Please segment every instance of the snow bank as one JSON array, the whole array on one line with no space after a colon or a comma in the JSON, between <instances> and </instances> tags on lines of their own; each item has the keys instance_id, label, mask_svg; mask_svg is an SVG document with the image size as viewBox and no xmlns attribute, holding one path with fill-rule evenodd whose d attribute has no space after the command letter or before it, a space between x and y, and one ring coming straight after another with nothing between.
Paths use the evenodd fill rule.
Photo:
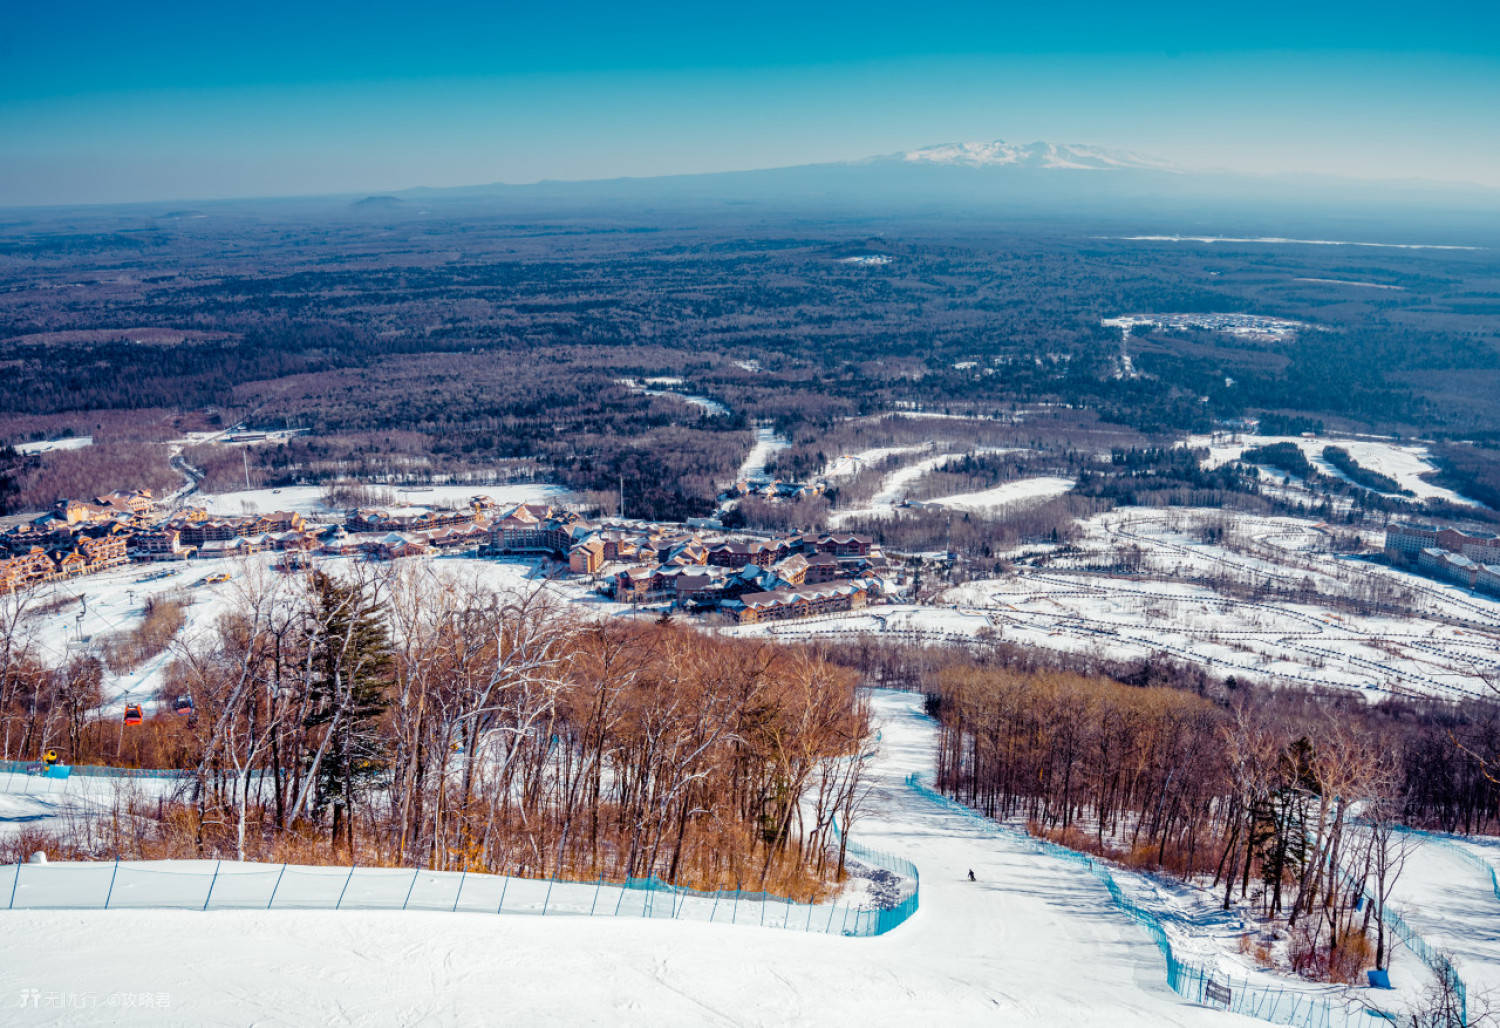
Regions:
<instances>
[{"instance_id":1,"label":"snow bank","mask_svg":"<svg viewBox=\"0 0 1500 1028\"><path fill-rule=\"evenodd\" d=\"M875 700L883 734L870 811L854 828L861 840L913 857L922 874L922 907L904 927L876 939L858 939L647 918L529 917L413 912L16 911L5 914L7 930L0 944L0 996L38 998L37 1022L58 1023L69 1015L40 1007L48 997L74 995L102 1006L126 992L152 996L150 1008L116 1002L101 1012L117 1024L371 1023L398 1024L561 1023L680 1025L973 1024L1247 1025L1256 1023L1185 1003L1164 985L1161 956L1144 932L1110 908L1105 890L1065 866L994 838L967 818L945 811L905 788L908 771L929 769L935 734L917 696L882 694Z\"/></svg>"},{"instance_id":2,"label":"snow bank","mask_svg":"<svg viewBox=\"0 0 1500 1028\"><path fill-rule=\"evenodd\" d=\"M554 483L515 483L493 484L462 483L427 486L383 486L376 484L370 488L393 495L397 507L452 507L465 504L472 496L486 495L502 505L554 501L567 491ZM188 502L201 505L212 513L231 515L287 510L310 514L326 514L330 511L322 502L327 489L321 486L289 486L281 488L242 490L219 494L195 494Z\"/></svg>"},{"instance_id":3,"label":"snow bank","mask_svg":"<svg viewBox=\"0 0 1500 1028\"><path fill-rule=\"evenodd\" d=\"M1039 502L1064 494L1074 487L1075 480L1071 478L1048 476L1041 476L1013 481L984 491L962 494L923 501L924 505L948 507L961 510L982 511L1020 503Z\"/></svg>"},{"instance_id":4,"label":"snow bank","mask_svg":"<svg viewBox=\"0 0 1500 1028\"><path fill-rule=\"evenodd\" d=\"M1477 502L1451 490L1434 484L1422 477L1439 471L1427 446L1419 444L1404 444L1391 441L1325 437L1241 435L1190 436L1187 441L1189 448L1206 448L1210 452L1205 466L1215 467L1238 458L1245 449L1281 443L1291 443L1301 448L1309 461L1325 473L1342 478L1321 456L1326 446L1336 446L1347 450L1357 463L1393 479L1420 499L1430 498L1470 506L1481 506Z\"/></svg>"},{"instance_id":5,"label":"snow bank","mask_svg":"<svg viewBox=\"0 0 1500 1028\"><path fill-rule=\"evenodd\" d=\"M78 436L48 440L20 443L14 444L14 449L19 453L25 455L40 454L57 451L81 449L93 445L93 440L91 436Z\"/></svg>"}]
</instances>

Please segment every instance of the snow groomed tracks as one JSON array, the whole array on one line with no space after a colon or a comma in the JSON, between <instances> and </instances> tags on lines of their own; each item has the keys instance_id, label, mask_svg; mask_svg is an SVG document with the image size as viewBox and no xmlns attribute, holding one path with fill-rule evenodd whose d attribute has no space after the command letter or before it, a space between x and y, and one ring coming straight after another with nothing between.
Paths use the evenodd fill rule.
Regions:
<instances>
[{"instance_id":1,"label":"snow groomed tracks","mask_svg":"<svg viewBox=\"0 0 1500 1028\"><path fill-rule=\"evenodd\" d=\"M979 822L994 833L1011 836L1044 857L1070 862L1098 880L1106 889L1114 906L1148 933L1163 958L1167 986L1189 1001L1275 1024L1313 1028L1365 1028L1370 1024L1369 1015L1395 1020L1395 1015L1381 1013L1362 1007L1352 1008L1326 995L1258 986L1177 958L1159 916L1129 899L1106 867L1092 857L1030 835L1017 828L1001 825L933 790L915 773L908 777L907 786L930 801Z\"/></svg>"}]
</instances>

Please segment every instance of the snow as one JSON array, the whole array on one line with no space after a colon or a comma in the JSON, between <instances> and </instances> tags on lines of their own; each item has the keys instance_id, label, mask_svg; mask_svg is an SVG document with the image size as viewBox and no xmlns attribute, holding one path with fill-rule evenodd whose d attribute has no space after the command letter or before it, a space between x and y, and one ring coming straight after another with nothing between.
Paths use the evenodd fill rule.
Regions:
<instances>
[{"instance_id":1,"label":"snow","mask_svg":"<svg viewBox=\"0 0 1500 1028\"><path fill-rule=\"evenodd\" d=\"M883 478L878 491L866 506L830 512L827 523L833 528L855 517L893 517L905 499L910 486L923 476L951 461L959 459L965 454L950 452L942 452L904 465L890 472ZM930 443L913 447L894 447L867 451L853 458L839 458L857 461L869 454L875 459L897 453L925 451L930 448ZM1012 448L984 447L969 451L971 455L1014 452ZM942 501L922 501L941 505ZM985 494L966 494L975 497Z\"/></svg>"},{"instance_id":2,"label":"snow","mask_svg":"<svg viewBox=\"0 0 1500 1028\"><path fill-rule=\"evenodd\" d=\"M688 394L668 387L685 385L685 380L680 377L670 376L647 377L641 382L629 377L615 380L620 384L643 395L655 397L670 397L701 410L711 416L721 416L730 414L729 407L707 396Z\"/></svg>"},{"instance_id":3,"label":"snow","mask_svg":"<svg viewBox=\"0 0 1500 1028\"><path fill-rule=\"evenodd\" d=\"M1438 471L1427 446L1419 443L1399 443L1389 440L1356 438L1217 434L1189 436L1185 444L1191 448L1206 448L1210 452L1204 466L1212 468L1238 458L1245 449L1281 443L1292 443L1300 448L1311 463L1325 474L1342 477L1321 455L1325 447L1334 446L1346 449L1358 464L1396 480L1402 488L1411 490L1418 499L1433 499L1469 506L1482 506L1477 502L1449 489L1434 484L1423 477Z\"/></svg>"},{"instance_id":4,"label":"snow","mask_svg":"<svg viewBox=\"0 0 1500 1028\"><path fill-rule=\"evenodd\" d=\"M765 474L766 467L777 452L791 445L788 439L778 434L769 426L761 426L756 429L754 444L736 473L737 481Z\"/></svg>"},{"instance_id":5,"label":"snow","mask_svg":"<svg viewBox=\"0 0 1500 1028\"><path fill-rule=\"evenodd\" d=\"M1338 285L1394 291L1405 291L1405 287L1362 281L1312 277L1296 277L1294 281L1324 284Z\"/></svg>"},{"instance_id":6,"label":"snow","mask_svg":"<svg viewBox=\"0 0 1500 1028\"><path fill-rule=\"evenodd\" d=\"M1049 476L1020 479L983 491L945 497L923 501L923 505L948 507L961 510L982 511L1023 503L1037 502L1061 495L1073 488L1076 481L1072 478Z\"/></svg>"},{"instance_id":7,"label":"snow","mask_svg":"<svg viewBox=\"0 0 1500 1028\"><path fill-rule=\"evenodd\" d=\"M872 448L852 454L841 455L828 464L822 472L822 478L833 479L852 476L865 466L878 462L890 456L923 451L931 447L930 443Z\"/></svg>"},{"instance_id":8,"label":"snow","mask_svg":"<svg viewBox=\"0 0 1500 1028\"><path fill-rule=\"evenodd\" d=\"M561 486L545 483L461 483L427 486L392 486L372 485L374 489L392 494L397 505L405 507L456 507L465 505L470 498L481 495L489 496L501 505L525 503L555 502L566 492ZM215 495L195 494L190 502L202 506L212 513L227 515L285 510L311 515L327 515L331 510L322 503L327 489L321 486L289 486L275 489L268 488L234 491Z\"/></svg>"},{"instance_id":9,"label":"snow","mask_svg":"<svg viewBox=\"0 0 1500 1028\"><path fill-rule=\"evenodd\" d=\"M686 394L669 390L646 389L642 391L647 396L672 397L701 410L711 416L729 415L730 411L728 407L706 396Z\"/></svg>"},{"instance_id":10,"label":"snow","mask_svg":"<svg viewBox=\"0 0 1500 1028\"><path fill-rule=\"evenodd\" d=\"M1343 687L1374 701L1396 693L1465 698L1487 694L1486 677L1500 671L1500 601L1374 563L1327 551L1327 527L1305 519L1257 517L1207 509L1149 510L1127 508L1086 519L1075 550L1039 566L1022 562L1004 577L972 581L946 590L933 605L893 604L830 618L739 627L733 632L787 639L875 634L934 643L968 643L984 635L1023 645L1129 661L1165 655L1203 668L1213 674L1279 685ZM1409 611L1359 615L1331 600L1360 594L1375 577L1405 592ZM1246 584L1273 584L1296 598L1246 599ZM1130 573L1104 573L1096 568L1114 565L1132 549L1138 566ZM1234 547L1201 542L1202 529L1222 526ZM1009 554L1012 559L1049 553L1051 546L1031 544ZM1239 588L1216 587L1216 580L1239 584Z\"/></svg>"},{"instance_id":11,"label":"snow","mask_svg":"<svg viewBox=\"0 0 1500 1028\"><path fill-rule=\"evenodd\" d=\"M183 645L201 641L214 631L219 618L240 601L248 582L275 574L267 569L282 556L270 551L251 556L126 565L91 575L43 586L40 603L81 595L86 602L67 605L56 614L27 622L23 642L36 648L45 659L59 664L70 653L103 636L130 631L140 624L150 599L187 599L186 622L175 641ZM489 559L446 555L422 560L422 566L443 577L469 580L501 592L524 592L542 586L567 602L578 604L581 613L613 617L631 609L626 605L615 604L594 593L587 578L546 578L555 566L536 558ZM144 703L148 713L153 709L166 672L181 648L175 644L131 671L118 675L107 673L103 684L106 711L118 712L126 702ZM357 558L319 557L318 566L336 570L348 566ZM223 572L231 576L227 582L208 583L206 577ZM147 578L165 571L173 572L164 578Z\"/></svg>"},{"instance_id":12,"label":"snow","mask_svg":"<svg viewBox=\"0 0 1500 1028\"><path fill-rule=\"evenodd\" d=\"M900 503L904 500L907 488L919 478L938 467L957 458L958 454L946 452L907 464L888 473L882 481L879 490L866 507L839 511L830 514L827 521L831 527L855 517L871 517L892 516Z\"/></svg>"},{"instance_id":13,"label":"snow","mask_svg":"<svg viewBox=\"0 0 1500 1028\"><path fill-rule=\"evenodd\" d=\"M76 436L49 440L19 443L14 444L14 449L20 454L26 455L39 454L58 451L81 449L93 445L92 436Z\"/></svg>"},{"instance_id":14,"label":"snow","mask_svg":"<svg viewBox=\"0 0 1500 1028\"><path fill-rule=\"evenodd\" d=\"M382 911L10 911L0 952L0 994L12 1005L37 991L38 1003L10 1023L67 1025L81 1019L75 1011L42 1006L54 994L95 1001L113 1024L466 1024L487 1023L809 1025L814 1024L1219 1025L1256 1023L1185 1003L1165 986L1163 961L1146 933L1113 909L1103 888L1069 864L1038 855L1022 842L1001 837L905 788L905 773L928 770L936 734L916 695L880 693L874 701L883 729L870 808L854 832L863 842L913 858L922 874L921 908L907 924L880 938L846 938L777 929L640 918L543 917ZM151 1007L135 1005L141 993L151 996Z\"/></svg>"},{"instance_id":15,"label":"snow","mask_svg":"<svg viewBox=\"0 0 1500 1028\"><path fill-rule=\"evenodd\" d=\"M1476 996L1500 994L1500 902L1483 870L1451 849L1457 846L1493 866L1500 866L1500 839L1473 840L1454 837L1447 845L1434 841L1421 841L1412 852L1396 880L1391 902L1426 940L1448 954L1468 987L1472 1013Z\"/></svg>"},{"instance_id":16,"label":"snow","mask_svg":"<svg viewBox=\"0 0 1500 1028\"><path fill-rule=\"evenodd\" d=\"M1230 237L1208 236L1152 235L1134 235L1133 236L1107 237L1127 241L1219 243L1286 244L1330 246L1348 246L1413 250L1446 250L1475 251L1485 249L1484 247L1462 245L1396 243L1291 238L1279 237Z\"/></svg>"},{"instance_id":17,"label":"snow","mask_svg":"<svg viewBox=\"0 0 1500 1028\"><path fill-rule=\"evenodd\" d=\"M900 159L907 163L941 164L974 167L1037 167L1053 169L1088 170L1145 169L1160 171L1177 171L1173 166L1163 161L1134 154L1079 144L1059 144L1041 141L1025 144L995 140L987 142L962 142L935 145L900 154Z\"/></svg>"},{"instance_id":18,"label":"snow","mask_svg":"<svg viewBox=\"0 0 1500 1028\"><path fill-rule=\"evenodd\" d=\"M27 827L51 831L68 829L86 820L105 817L132 801L139 802L181 794L188 784L178 779L157 778L73 777L66 779L53 779L19 773L0 773L0 838L12 837Z\"/></svg>"}]
</instances>

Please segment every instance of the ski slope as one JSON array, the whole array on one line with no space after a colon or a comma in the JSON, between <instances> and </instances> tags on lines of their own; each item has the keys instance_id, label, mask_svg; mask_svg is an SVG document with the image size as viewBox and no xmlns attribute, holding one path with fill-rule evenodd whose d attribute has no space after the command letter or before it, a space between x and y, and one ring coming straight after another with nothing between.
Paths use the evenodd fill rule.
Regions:
<instances>
[{"instance_id":1,"label":"ski slope","mask_svg":"<svg viewBox=\"0 0 1500 1028\"><path fill-rule=\"evenodd\" d=\"M1468 986L1471 997L1500 998L1500 897L1496 896L1485 870L1455 850L1463 850L1491 867L1500 868L1500 845L1493 839L1452 838L1447 845L1436 841L1421 841L1410 854L1396 880L1391 900L1410 924L1432 944L1448 953ZM1471 1015L1479 1009L1471 1004Z\"/></svg>"},{"instance_id":2,"label":"ski slope","mask_svg":"<svg viewBox=\"0 0 1500 1028\"><path fill-rule=\"evenodd\" d=\"M936 731L916 695L882 693L875 702L883 733L868 813L854 829L863 842L909 856L922 872L921 909L905 926L880 938L854 939L770 929L656 920L379 912L0 911L0 995L9 1025L77 1023L219 1025L566 1023L680 1025L1223 1025L1260 1023L1187 1004L1165 986L1161 958L1146 934L1111 907L1104 889L1062 862L1045 858L923 798L902 784L907 772L929 770ZM47 1007L47 999L71 996L94 1008Z\"/></svg>"}]
</instances>

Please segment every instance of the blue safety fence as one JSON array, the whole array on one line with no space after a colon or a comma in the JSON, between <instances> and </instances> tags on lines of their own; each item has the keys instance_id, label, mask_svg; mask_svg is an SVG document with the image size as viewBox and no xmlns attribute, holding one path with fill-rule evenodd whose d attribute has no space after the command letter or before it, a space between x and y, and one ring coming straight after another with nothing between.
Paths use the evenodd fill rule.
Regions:
<instances>
[{"instance_id":1,"label":"blue safety fence","mask_svg":"<svg viewBox=\"0 0 1500 1028\"><path fill-rule=\"evenodd\" d=\"M764 892L737 890L698 891L650 878L618 882L514 878L494 875L402 869L264 865L226 861L214 863L212 872L190 870L184 862L26 864L0 868L0 891L10 874L8 909L90 909L126 906L210 909L446 909L538 914L569 914L683 918L721 923L748 924L859 937L884 934L905 922L917 910L919 885L916 867L906 859L847 840L846 852L858 860L897 876L895 903L800 903ZM192 780L192 771L72 766L73 776L102 778ZM0 761L0 773L23 774L32 780L45 777L34 762ZM392 882L410 881L402 896ZM451 907L446 897L448 888L455 890ZM67 781L44 784L67 789Z\"/></svg>"},{"instance_id":2,"label":"blue safety fence","mask_svg":"<svg viewBox=\"0 0 1500 1028\"><path fill-rule=\"evenodd\" d=\"M1494 866L1452 837L1444 834L1403 827L1398 827L1397 831L1409 836L1419 837L1426 842L1439 846L1455 854L1473 866L1489 879L1492 892L1496 900L1500 902L1500 876Z\"/></svg>"},{"instance_id":3,"label":"blue safety fence","mask_svg":"<svg viewBox=\"0 0 1500 1028\"><path fill-rule=\"evenodd\" d=\"M1167 985L1189 1001L1277 1024L1319 1028L1367 1028L1381 1020L1397 1020L1392 1014L1324 992L1302 991L1255 984L1214 969L1178 958L1158 915L1134 902L1120 887L1108 869L1093 857L1033 836L1023 830L994 821L927 786L916 773L908 776L907 785L928 799L970 819L997 834L1001 834L1046 855L1078 865L1103 884L1115 906L1147 931L1165 960Z\"/></svg>"},{"instance_id":4,"label":"blue safety fence","mask_svg":"<svg viewBox=\"0 0 1500 1028\"><path fill-rule=\"evenodd\" d=\"M915 909L915 887L906 905L890 909L852 903L800 903L768 893L737 890L702 891L674 886L653 878L617 882L542 879L418 869L279 865L229 861L143 862L23 863L0 868L0 889L7 909L97 909L412 910L514 914L629 917L692 920L852 936L874 936L896 927Z\"/></svg>"},{"instance_id":5,"label":"blue safety fence","mask_svg":"<svg viewBox=\"0 0 1500 1028\"><path fill-rule=\"evenodd\" d=\"M1457 1000L1461 1025L1467 1024L1467 990L1464 982L1447 956L1428 943L1405 919L1400 912L1387 903L1380 910L1381 919L1387 929L1399 939L1438 978L1447 984ZM1370 890L1362 888L1361 883L1342 866L1337 871L1341 881L1349 888L1358 891L1365 902L1376 903L1378 898Z\"/></svg>"},{"instance_id":6,"label":"blue safety fence","mask_svg":"<svg viewBox=\"0 0 1500 1028\"><path fill-rule=\"evenodd\" d=\"M56 778L79 777L96 777L182 780L194 778L194 772L186 770L127 768L98 765L71 765L57 764L49 766L37 761L0 760L0 773L25 774Z\"/></svg>"},{"instance_id":7,"label":"blue safety fence","mask_svg":"<svg viewBox=\"0 0 1500 1028\"><path fill-rule=\"evenodd\" d=\"M863 845L849 838L845 843L845 853L863 863L886 870L900 878L898 894L903 897L891 907L877 907L876 930L870 934L883 934L902 924L916 912L919 904L920 878L916 865L904 857ZM844 840L836 818L832 822L836 839Z\"/></svg>"}]
</instances>

